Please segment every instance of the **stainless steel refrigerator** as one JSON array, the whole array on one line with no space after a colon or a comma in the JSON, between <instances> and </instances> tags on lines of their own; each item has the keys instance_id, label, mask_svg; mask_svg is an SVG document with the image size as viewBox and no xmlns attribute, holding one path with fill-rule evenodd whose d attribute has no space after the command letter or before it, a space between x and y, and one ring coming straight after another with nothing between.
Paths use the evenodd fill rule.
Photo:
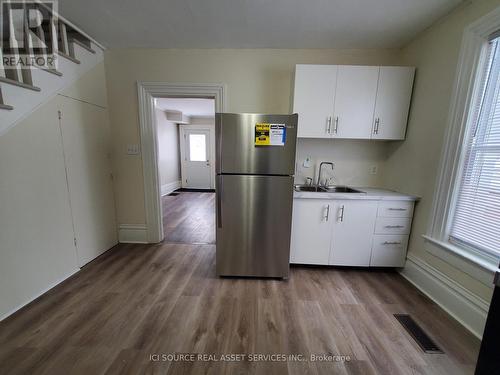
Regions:
<instances>
[{"instance_id":1,"label":"stainless steel refrigerator","mask_svg":"<svg viewBox=\"0 0 500 375\"><path fill-rule=\"evenodd\" d=\"M216 271L219 276L239 276L287 278L289 273L289 258L295 160L298 115L277 115L217 113L216 118L216 171L217 175L216 194L217 227L216 236Z\"/></svg>"}]
</instances>

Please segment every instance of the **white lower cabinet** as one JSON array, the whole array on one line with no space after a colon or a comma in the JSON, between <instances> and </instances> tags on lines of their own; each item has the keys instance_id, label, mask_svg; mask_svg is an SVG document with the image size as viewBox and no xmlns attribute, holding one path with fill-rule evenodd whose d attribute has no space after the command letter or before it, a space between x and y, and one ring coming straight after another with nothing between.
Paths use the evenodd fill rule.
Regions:
<instances>
[{"instance_id":1,"label":"white lower cabinet","mask_svg":"<svg viewBox=\"0 0 500 375\"><path fill-rule=\"evenodd\" d=\"M334 207L335 217L333 223L333 230L332 241L329 260L329 265L354 266L369 266L372 247L372 237L376 220L378 203L377 201L354 200L340 200L335 202Z\"/></svg>"},{"instance_id":2,"label":"white lower cabinet","mask_svg":"<svg viewBox=\"0 0 500 375\"><path fill-rule=\"evenodd\" d=\"M408 235L374 235L371 256L370 266L379 267L403 267L406 259L406 250L408 242Z\"/></svg>"},{"instance_id":3,"label":"white lower cabinet","mask_svg":"<svg viewBox=\"0 0 500 375\"><path fill-rule=\"evenodd\" d=\"M370 265L376 267L403 267L405 263L409 234L411 229L411 225L414 206L414 201L380 201L378 205L377 217L375 227Z\"/></svg>"},{"instance_id":4,"label":"white lower cabinet","mask_svg":"<svg viewBox=\"0 0 500 375\"><path fill-rule=\"evenodd\" d=\"M291 239L290 260L291 263L307 264L314 264L319 265L328 263L330 251L332 234L332 214L334 201L330 200L308 199L295 199L293 207L293 215Z\"/></svg>"},{"instance_id":5,"label":"white lower cabinet","mask_svg":"<svg viewBox=\"0 0 500 375\"><path fill-rule=\"evenodd\" d=\"M291 241L291 249L290 262L298 264L329 265L346 266L403 267L406 259L406 252L411 225L414 202L410 201L345 200L327 199L306 199L294 199Z\"/></svg>"},{"instance_id":6,"label":"white lower cabinet","mask_svg":"<svg viewBox=\"0 0 500 375\"><path fill-rule=\"evenodd\" d=\"M411 218L405 218L383 217L377 217L375 228L375 234L407 234L410 232L411 224Z\"/></svg>"},{"instance_id":7,"label":"white lower cabinet","mask_svg":"<svg viewBox=\"0 0 500 375\"><path fill-rule=\"evenodd\" d=\"M407 217L411 218L413 215L414 201L380 201L378 207L377 216L382 217Z\"/></svg>"}]
</instances>

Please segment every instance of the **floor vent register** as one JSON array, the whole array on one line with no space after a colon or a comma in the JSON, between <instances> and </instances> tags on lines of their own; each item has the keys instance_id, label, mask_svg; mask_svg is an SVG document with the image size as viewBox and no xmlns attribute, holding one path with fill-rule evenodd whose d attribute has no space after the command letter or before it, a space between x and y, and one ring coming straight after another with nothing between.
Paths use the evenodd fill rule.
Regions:
<instances>
[{"instance_id":1,"label":"floor vent register","mask_svg":"<svg viewBox=\"0 0 500 375\"><path fill-rule=\"evenodd\" d=\"M434 354L440 354L444 353L439 347L427 334L410 315L406 314L394 314L394 316L399 322L418 344L424 352Z\"/></svg>"}]
</instances>

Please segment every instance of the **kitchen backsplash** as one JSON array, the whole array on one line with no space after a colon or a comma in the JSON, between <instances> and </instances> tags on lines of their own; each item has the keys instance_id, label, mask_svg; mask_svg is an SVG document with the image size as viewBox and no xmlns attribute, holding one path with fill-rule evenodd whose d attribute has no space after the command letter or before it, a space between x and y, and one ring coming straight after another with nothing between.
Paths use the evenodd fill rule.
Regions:
<instances>
[{"instance_id":1,"label":"kitchen backsplash","mask_svg":"<svg viewBox=\"0 0 500 375\"><path fill-rule=\"evenodd\" d=\"M383 187L383 175L385 163L388 155L388 148L386 142L377 142L365 140L345 140L323 139L298 139L297 148L295 184L304 184L307 177L312 177L316 183L319 165L321 161L333 162L335 164L333 172L328 166L323 167L322 179L333 177L331 184L339 185Z\"/></svg>"}]
</instances>

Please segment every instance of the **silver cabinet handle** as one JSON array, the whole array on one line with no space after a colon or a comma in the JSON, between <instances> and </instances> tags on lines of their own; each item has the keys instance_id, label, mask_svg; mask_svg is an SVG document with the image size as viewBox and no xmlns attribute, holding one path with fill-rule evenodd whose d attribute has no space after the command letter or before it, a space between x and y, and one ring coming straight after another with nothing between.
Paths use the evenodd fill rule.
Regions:
<instances>
[{"instance_id":1,"label":"silver cabinet handle","mask_svg":"<svg viewBox=\"0 0 500 375\"><path fill-rule=\"evenodd\" d=\"M399 245L402 243L399 241L387 241L383 242L383 245Z\"/></svg>"},{"instance_id":2,"label":"silver cabinet handle","mask_svg":"<svg viewBox=\"0 0 500 375\"><path fill-rule=\"evenodd\" d=\"M327 222L329 219L330 205L327 205L326 220Z\"/></svg>"},{"instance_id":3,"label":"silver cabinet handle","mask_svg":"<svg viewBox=\"0 0 500 375\"><path fill-rule=\"evenodd\" d=\"M338 130L339 118L337 115L335 119L334 134L337 134Z\"/></svg>"},{"instance_id":4,"label":"silver cabinet handle","mask_svg":"<svg viewBox=\"0 0 500 375\"><path fill-rule=\"evenodd\" d=\"M400 225L386 225L385 228L403 228L406 226Z\"/></svg>"},{"instance_id":5,"label":"silver cabinet handle","mask_svg":"<svg viewBox=\"0 0 500 375\"><path fill-rule=\"evenodd\" d=\"M345 207L343 204L340 208L340 212L339 221L342 222L344 221L344 215Z\"/></svg>"},{"instance_id":6,"label":"silver cabinet handle","mask_svg":"<svg viewBox=\"0 0 500 375\"><path fill-rule=\"evenodd\" d=\"M330 134L331 134L331 128L332 120L331 116L328 116L327 123L327 133Z\"/></svg>"},{"instance_id":7,"label":"silver cabinet handle","mask_svg":"<svg viewBox=\"0 0 500 375\"><path fill-rule=\"evenodd\" d=\"M380 118L377 118L375 119L374 134L378 134L379 130Z\"/></svg>"},{"instance_id":8,"label":"silver cabinet handle","mask_svg":"<svg viewBox=\"0 0 500 375\"><path fill-rule=\"evenodd\" d=\"M390 207L389 209L388 207L388 210L393 211L405 211L408 209L402 208L394 208Z\"/></svg>"}]
</instances>

